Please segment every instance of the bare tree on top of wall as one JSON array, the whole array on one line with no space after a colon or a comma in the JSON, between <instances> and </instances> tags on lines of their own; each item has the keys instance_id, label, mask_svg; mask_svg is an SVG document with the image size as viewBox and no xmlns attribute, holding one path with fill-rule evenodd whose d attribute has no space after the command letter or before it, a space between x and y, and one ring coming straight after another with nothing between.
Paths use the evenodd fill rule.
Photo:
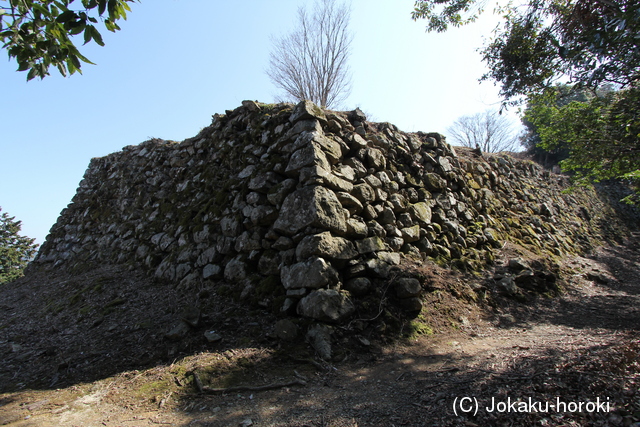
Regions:
<instances>
[{"instance_id":1,"label":"bare tree on top of wall","mask_svg":"<svg viewBox=\"0 0 640 427\"><path fill-rule=\"evenodd\" d=\"M521 145L519 137L514 132L512 124L506 116L500 114L494 110L487 110L484 112L473 115L459 117L447 130L450 136L453 140L453 144L474 148L478 148L485 152L515 151Z\"/></svg>"},{"instance_id":2,"label":"bare tree on top of wall","mask_svg":"<svg viewBox=\"0 0 640 427\"><path fill-rule=\"evenodd\" d=\"M306 99L325 107L335 106L346 99L350 90L350 75L347 62L353 37L348 29L350 10L346 4L337 4L335 0L316 0L310 14L303 6L298 9L298 24L292 33L274 40L267 74L275 85L285 92L287 98L292 98L298 101Z\"/></svg>"}]
</instances>

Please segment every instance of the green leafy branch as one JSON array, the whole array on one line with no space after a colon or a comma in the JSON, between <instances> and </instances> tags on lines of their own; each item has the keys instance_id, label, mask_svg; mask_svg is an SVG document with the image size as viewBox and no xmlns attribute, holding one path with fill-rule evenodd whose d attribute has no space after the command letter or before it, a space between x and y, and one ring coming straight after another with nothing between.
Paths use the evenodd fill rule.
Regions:
<instances>
[{"instance_id":1,"label":"green leafy branch","mask_svg":"<svg viewBox=\"0 0 640 427\"><path fill-rule=\"evenodd\" d=\"M72 40L73 36L83 34L84 45L92 41L104 47L103 38L96 26L101 21L107 30L113 32L120 30L117 21L127 18L127 12L131 11L129 4L137 0L51 0L0 0L0 41L10 57L15 59L18 65L18 71L27 71L27 81L37 77L43 78L48 75L50 67L56 67L63 76L71 75L77 72L81 73L82 62L93 64L89 59L82 55ZM81 8L74 9L70 7L81 4Z\"/></svg>"}]
</instances>

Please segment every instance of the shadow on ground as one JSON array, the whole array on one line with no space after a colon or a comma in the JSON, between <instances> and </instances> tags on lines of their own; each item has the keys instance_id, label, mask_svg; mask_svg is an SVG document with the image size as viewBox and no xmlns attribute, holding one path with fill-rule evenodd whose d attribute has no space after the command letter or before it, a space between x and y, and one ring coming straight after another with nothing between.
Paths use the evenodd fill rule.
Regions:
<instances>
[{"instance_id":1,"label":"shadow on ground","mask_svg":"<svg viewBox=\"0 0 640 427\"><path fill-rule=\"evenodd\" d=\"M0 382L2 391L76 389L80 400L98 394L102 403L142 410L146 415L130 423L109 424L109 414L104 415L105 425L152 425L160 423L189 426L254 425L292 426L423 425L616 425L640 420L640 402L636 384L639 369L638 312L640 305L640 253L637 233L628 245L601 250L591 259L578 259L563 297L551 299L540 298L529 304L507 303L503 308L518 320L506 329L491 329L487 337L463 331L457 339L448 335L420 338L414 346L399 337L392 337L387 346L354 344L352 337L337 332L336 339L342 362L319 363L305 344L287 346L278 343L268 332L278 317L262 310L254 310L220 296L220 289L198 289L184 297L171 286L155 283L139 272L107 267L72 276L35 275L0 288L0 308L5 314L0 320ZM499 402L532 398L532 402L553 403L556 397L567 403L608 399L609 411L519 411L489 412L492 397ZM43 425L24 417L53 410L51 401L40 406L18 405L15 394L2 397L0 407L23 425ZM165 335L194 306L207 306L199 324L178 341L166 340ZM453 413L455 397L478 398L479 413L458 417ZM550 343L535 330L539 326L560 328L559 338ZM198 394L195 372L206 387L228 389L220 395ZM224 339L212 344L202 338L205 330L217 330ZM247 384L252 386L277 385L272 391L230 390ZM563 334L577 330L585 336L574 342L563 340ZM536 334L540 340L525 344L521 334ZM282 385L303 379L307 385Z\"/></svg>"}]
</instances>

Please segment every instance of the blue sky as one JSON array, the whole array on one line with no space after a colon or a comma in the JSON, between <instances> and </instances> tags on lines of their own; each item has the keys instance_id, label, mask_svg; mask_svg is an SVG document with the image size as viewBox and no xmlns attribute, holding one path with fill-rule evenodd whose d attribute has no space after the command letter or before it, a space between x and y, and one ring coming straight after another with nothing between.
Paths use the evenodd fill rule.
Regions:
<instances>
[{"instance_id":1,"label":"blue sky","mask_svg":"<svg viewBox=\"0 0 640 427\"><path fill-rule=\"evenodd\" d=\"M22 222L22 234L42 242L61 211L71 200L91 158L103 156L154 137L179 141L195 135L211 122L211 115L239 106L244 99L273 102L279 94L266 75L272 36L284 34L294 26L298 6L305 4L305 0L247 0L240 2L213 0L144 0L133 5L128 20L121 23L122 31L114 34L101 30L106 46L88 45L80 49L82 53L98 65L83 65L83 74L64 78L55 71L45 79L26 82L26 74L14 71L18 67L1 52L0 78L3 86L2 129L0 136L0 208ZM354 34L350 64L353 79L351 95L340 109L348 110L359 107L375 121L389 121L405 131L445 132L456 118L498 106L497 88L490 83L477 83L485 68L477 51L497 21L489 12L478 23L442 34L425 33L426 21L411 21L412 0L352 0L351 30Z\"/></svg>"}]
</instances>

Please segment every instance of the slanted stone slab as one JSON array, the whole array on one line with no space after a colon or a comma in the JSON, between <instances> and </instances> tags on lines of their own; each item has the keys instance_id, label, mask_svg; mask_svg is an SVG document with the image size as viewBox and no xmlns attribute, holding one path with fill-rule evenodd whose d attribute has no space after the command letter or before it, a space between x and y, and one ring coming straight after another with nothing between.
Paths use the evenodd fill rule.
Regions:
<instances>
[{"instance_id":1,"label":"slanted stone slab","mask_svg":"<svg viewBox=\"0 0 640 427\"><path fill-rule=\"evenodd\" d=\"M341 178L332 173L329 173L323 177L324 183L330 188L335 191L342 192L350 193L353 189L353 185L348 181Z\"/></svg>"},{"instance_id":2,"label":"slanted stone slab","mask_svg":"<svg viewBox=\"0 0 640 427\"><path fill-rule=\"evenodd\" d=\"M345 214L341 205L334 192L326 188L319 186L307 186L299 189L288 195L283 203L278 219L274 222L274 229L278 232L289 235L294 235L305 227L310 226L326 229L342 234L347 230Z\"/></svg>"}]
</instances>

